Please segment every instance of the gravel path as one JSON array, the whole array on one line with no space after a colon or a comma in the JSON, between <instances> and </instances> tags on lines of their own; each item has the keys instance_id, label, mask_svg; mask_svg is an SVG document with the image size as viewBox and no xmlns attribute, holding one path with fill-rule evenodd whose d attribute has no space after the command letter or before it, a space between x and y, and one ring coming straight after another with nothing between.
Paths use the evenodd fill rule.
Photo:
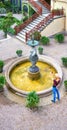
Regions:
<instances>
[{"instance_id":1,"label":"gravel path","mask_svg":"<svg viewBox=\"0 0 67 130\"><path fill-rule=\"evenodd\" d=\"M0 130L67 130L67 97L66 95L62 98L60 102L56 102L55 104L52 104L40 106L39 107L37 110L30 110L29 108L25 107L26 106L22 104L18 104L10 101L3 96L3 95L4 94L0 95Z\"/></svg>"},{"instance_id":2,"label":"gravel path","mask_svg":"<svg viewBox=\"0 0 67 130\"><path fill-rule=\"evenodd\" d=\"M67 130L67 93L62 94L61 88L60 90L61 95L61 100L59 103L58 101L54 104L55 103L51 103L51 98L46 98L46 97L42 99L41 100L40 104L37 110L30 110L29 108L25 107L25 101L23 101L19 103L16 101L15 103L12 99L12 102L9 98L5 97L4 93L0 93L0 130ZM32 49L18 40L14 38L11 38L6 41L2 42L0 42L0 59L7 60L7 59L12 57L16 57L16 55L15 53L18 48L22 48L23 52L23 55L29 55L30 49ZM55 43L54 39L51 39L50 44L49 46L45 46L44 49L44 55L48 55L54 58L55 58L60 65L62 69L63 73L63 80L67 78L67 69L65 68L64 67L61 62L61 57L66 56L67 56L67 37L65 37L65 43L61 44ZM63 81L62 80L62 85L64 88L63 84Z\"/></svg>"}]
</instances>

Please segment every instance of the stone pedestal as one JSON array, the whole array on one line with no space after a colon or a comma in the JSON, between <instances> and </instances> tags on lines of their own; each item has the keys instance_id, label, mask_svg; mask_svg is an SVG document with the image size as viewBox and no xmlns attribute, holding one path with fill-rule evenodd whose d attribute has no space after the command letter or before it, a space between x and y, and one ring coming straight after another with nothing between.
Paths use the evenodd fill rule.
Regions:
<instances>
[{"instance_id":1,"label":"stone pedestal","mask_svg":"<svg viewBox=\"0 0 67 130\"><path fill-rule=\"evenodd\" d=\"M34 73L33 73L29 71L28 72L28 77L33 80L36 80L40 78L40 71L38 71Z\"/></svg>"}]
</instances>

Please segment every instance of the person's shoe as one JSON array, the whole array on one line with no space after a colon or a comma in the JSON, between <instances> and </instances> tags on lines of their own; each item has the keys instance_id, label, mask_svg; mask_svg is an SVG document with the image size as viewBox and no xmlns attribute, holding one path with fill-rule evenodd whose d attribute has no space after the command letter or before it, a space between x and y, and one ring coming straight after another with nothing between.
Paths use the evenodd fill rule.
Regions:
<instances>
[{"instance_id":1,"label":"person's shoe","mask_svg":"<svg viewBox=\"0 0 67 130\"><path fill-rule=\"evenodd\" d=\"M60 101L60 99L57 100Z\"/></svg>"},{"instance_id":2,"label":"person's shoe","mask_svg":"<svg viewBox=\"0 0 67 130\"><path fill-rule=\"evenodd\" d=\"M59 102L60 100L60 98L59 100L57 96L56 98Z\"/></svg>"},{"instance_id":3,"label":"person's shoe","mask_svg":"<svg viewBox=\"0 0 67 130\"><path fill-rule=\"evenodd\" d=\"M54 100L50 100L54 103L56 102Z\"/></svg>"}]
</instances>

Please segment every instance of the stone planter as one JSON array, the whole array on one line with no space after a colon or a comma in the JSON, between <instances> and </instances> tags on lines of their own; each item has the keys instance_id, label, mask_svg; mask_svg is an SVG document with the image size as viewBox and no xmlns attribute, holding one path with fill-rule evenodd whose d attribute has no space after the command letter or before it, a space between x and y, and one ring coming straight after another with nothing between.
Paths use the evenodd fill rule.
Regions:
<instances>
[{"instance_id":1,"label":"stone planter","mask_svg":"<svg viewBox=\"0 0 67 130\"><path fill-rule=\"evenodd\" d=\"M21 57L23 55L21 54L17 54L18 57Z\"/></svg>"},{"instance_id":2,"label":"stone planter","mask_svg":"<svg viewBox=\"0 0 67 130\"><path fill-rule=\"evenodd\" d=\"M22 50L17 50L16 53L18 57L21 57L22 55Z\"/></svg>"},{"instance_id":3,"label":"stone planter","mask_svg":"<svg viewBox=\"0 0 67 130\"><path fill-rule=\"evenodd\" d=\"M39 54L43 54L43 49L44 48L40 47L38 49Z\"/></svg>"}]
</instances>

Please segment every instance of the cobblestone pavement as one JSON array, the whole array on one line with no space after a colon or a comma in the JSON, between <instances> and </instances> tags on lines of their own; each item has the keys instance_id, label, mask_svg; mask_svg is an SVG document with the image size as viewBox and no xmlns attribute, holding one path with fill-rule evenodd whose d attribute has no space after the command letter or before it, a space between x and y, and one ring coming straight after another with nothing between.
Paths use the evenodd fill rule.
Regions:
<instances>
[{"instance_id":1,"label":"cobblestone pavement","mask_svg":"<svg viewBox=\"0 0 67 130\"><path fill-rule=\"evenodd\" d=\"M7 93L7 91L2 93L0 93L0 130L67 130L67 93L65 93L63 82L66 78L67 80L67 69L63 66L61 61L61 57L67 56L67 37L65 37L65 42L61 44L55 42L54 39L51 38L50 41L50 45L44 47L44 53L42 54L47 55L53 57L60 65L62 69L63 73L63 79L62 84L60 89L61 99L59 103L58 101L55 103L51 103L51 96L47 97L41 98L39 106L37 110L31 110L25 106L25 99L24 99L13 94L13 96L11 93ZM5 60L5 62L9 60L12 58L16 57L16 50L18 49L22 49L23 51L23 56L29 55L31 49L32 48L25 44L24 44L20 41L15 38L16 37L11 37L11 38L5 41L1 41L0 44L0 59Z\"/></svg>"}]
</instances>

